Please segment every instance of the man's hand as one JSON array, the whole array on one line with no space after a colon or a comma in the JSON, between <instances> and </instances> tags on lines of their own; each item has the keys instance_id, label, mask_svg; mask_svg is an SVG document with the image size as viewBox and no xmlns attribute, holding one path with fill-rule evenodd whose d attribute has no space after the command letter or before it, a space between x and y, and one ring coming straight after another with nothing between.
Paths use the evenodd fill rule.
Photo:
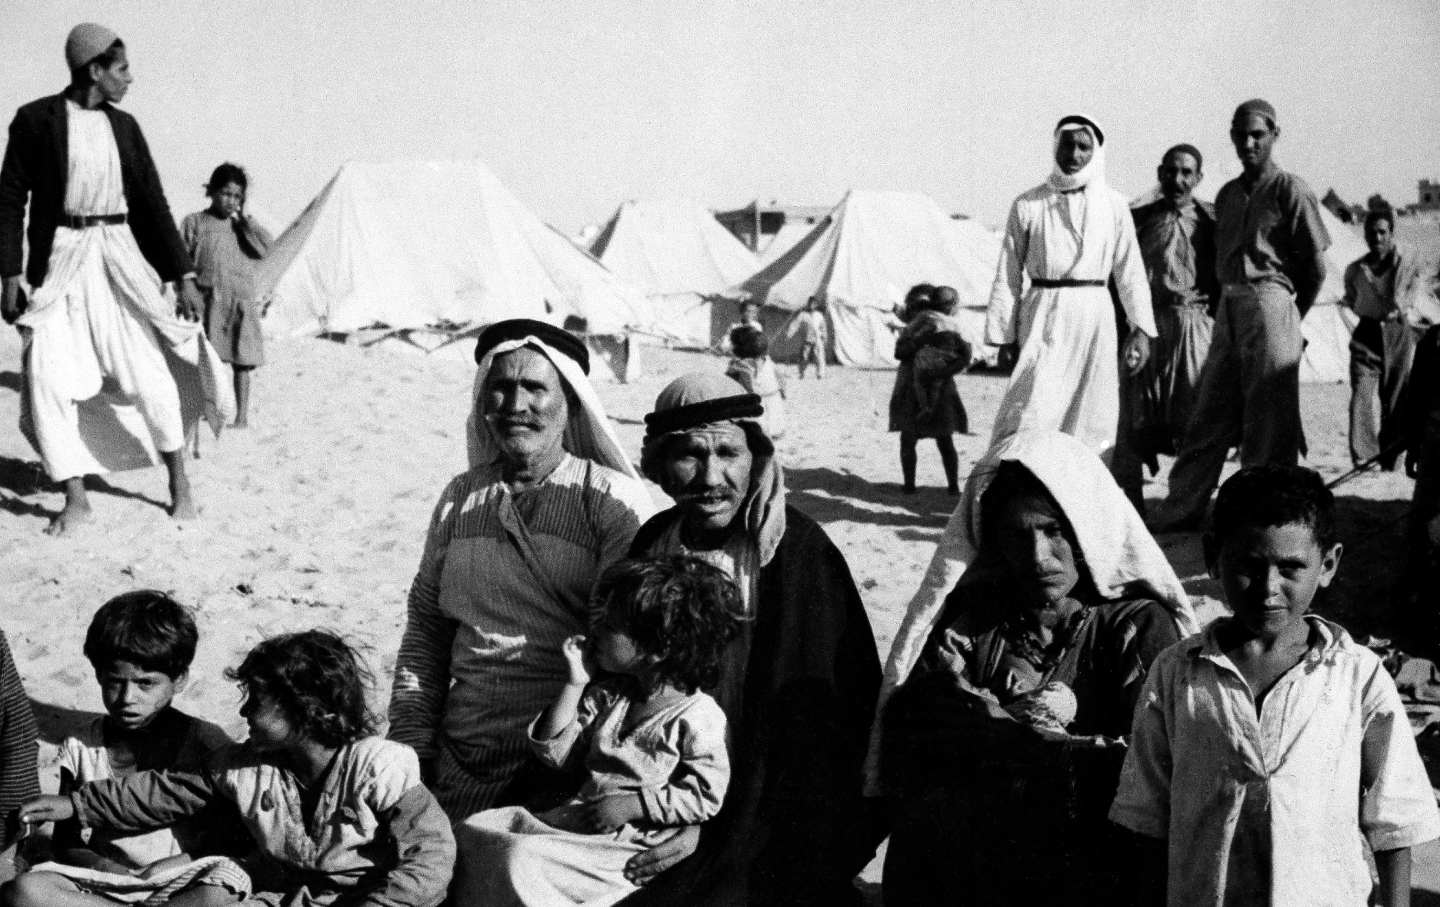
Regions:
<instances>
[{"instance_id":1,"label":"man's hand","mask_svg":"<svg viewBox=\"0 0 1440 907\"><path fill-rule=\"evenodd\" d=\"M700 825L682 827L677 834L652 848L630 858L624 869L625 878L633 884L643 886L665 871L692 855L698 848L700 836Z\"/></svg>"},{"instance_id":2,"label":"man's hand","mask_svg":"<svg viewBox=\"0 0 1440 907\"><path fill-rule=\"evenodd\" d=\"M21 301L21 279L19 275L3 278L3 296L0 296L0 315L6 323L13 323L23 312Z\"/></svg>"},{"instance_id":3,"label":"man's hand","mask_svg":"<svg viewBox=\"0 0 1440 907\"><path fill-rule=\"evenodd\" d=\"M203 310L203 298L193 277L187 277L177 283L177 316L190 321L199 321Z\"/></svg>"},{"instance_id":4,"label":"man's hand","mask_svg":"<svg viewBox=\"0 0 1440 907\"><path fill-rule=\"evenodd\" d=\"M645 817L639 794L619 794L582 804L577 807L577 812L592 833L600 833L613 831L626 824Z\"/></svg>"},{"instance_id":5,"label":"man's hand","mask_svg":"<svg viewBox=\"0 0 1440 907\"><path fill-rule=\"evenodd\" d=\"M587 645L587 637L581 633L567 638L562 642L562 653L569 669L568 683L582 687L588 684L595 671L593 659Z\"/></svg>"},{"instance_id":6,"label":"man's hand","mask_svg":"<svg viewBox=\"0 0 1440 907\"><path fill-rule=\"evenodd\" d=\"M1144 368L1150 357L1150 338L1142 331L1137 328L1132 328L1124 346L1122 359L1127 374L1131 376L1138 375Z\"/></svg>"},{"instance_id":7,"label":"man's hand","mask_svg":"<svg viewBox=\"0 0 1440 907\"><path fill-rule=\"evenodd\" d=\"M75 813L73 802L69 796L45 795L23 802L19 808L18 813L19 821L25 825L36 825L54 821L64 821L74 817Z\"/></svg>"}]
</instances>

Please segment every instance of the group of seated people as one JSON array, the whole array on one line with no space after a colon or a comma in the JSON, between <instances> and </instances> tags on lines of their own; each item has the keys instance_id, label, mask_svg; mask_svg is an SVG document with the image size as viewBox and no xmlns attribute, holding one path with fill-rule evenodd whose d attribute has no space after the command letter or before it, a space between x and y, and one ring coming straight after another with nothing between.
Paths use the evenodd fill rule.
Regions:
<instances>
[{"instance_id":1,"label":"group of seated people","mask_svg":"<svg viewBox=\"0 0 1440 907\"><path fill-rule=\"evenodd\" d=\"M0 890L3 905L151 904L394 905L823 905L859 903L853 881L888 833L885 904L1364 903L1374 887L1386 904L1408 892L1410 846L1440 835L1440 819L1396 690L1377 657L1308 607L1339 566L1331 497L1315 473L1297 468L1245 469L1221 488L1206 553L1233 613L1200 632L1179 579L1100 460L1079 441L1057 432L1019 432L974 468L883 670L870 624L844 558L820 527L786 502L784 476L757 397L721 374L685 374L662 390L646 423L638 471L621 448L589 382L585 345L548 324L517 319L491 326L479 339L467 469L449 483L433 512L397 658L385 739L367 706L364 664L339 636L312 630L264 639L226 676L241 686L249 740L239 744L170 705L187 680L198 633L185 608L160 592L125 592L97 612L85 642L108 713L62 747L60 795L40 796L32 774L12 819L28 869ZM654 515L641 472L676 502Z\"/></svg>"}]
</instances>

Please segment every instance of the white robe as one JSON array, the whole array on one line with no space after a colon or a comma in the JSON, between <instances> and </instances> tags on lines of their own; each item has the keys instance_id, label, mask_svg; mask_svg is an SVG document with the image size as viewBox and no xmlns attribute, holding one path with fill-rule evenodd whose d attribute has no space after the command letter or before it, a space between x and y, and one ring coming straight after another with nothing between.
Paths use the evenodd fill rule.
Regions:
<instances>
[{"instance_id":1,"label":"white robe","mask_svg":"<svg viewBox=\"0 0 1440 907\"><path fill-rule=\"evenodd\" d=\"M178 318L156 272L144 258L128 224L76 228L57 227L44 283L35 291L29 308L18 321L25 343L26 392L22 401L21 429L40 455L48 476L54 481L159 463L158 453L178 450L184 446L185 427L204 415L216 431L235 413L228 371L206 339L200 324ZM121 214L127 211L118 149L106 114L67 103L68 166L65 203L66 215Z\"/></svg>"},{"instance_id":2,"label":"white robe","mask_svg":"<svg viewBox=\"0 0 1440 907\"><path fill-rule=\"evenodd\" d=\"M1129 322L1152 338L1156 336L1150 292L1129 209L1123 197L1100 181L1084 189L1063 193L1045 183L1023 194L1013 202L987 312L987 343L1020 345L1019 356L997 414L990 443L993 448L1020 431L1054 429L1075 436L1105 459L1114 448L1119 412L1119 363L1113 308L1106 286L1041 288L1030 285L1032 279L1105 281L1113 277Z\"/></svg>"}]
</instances>

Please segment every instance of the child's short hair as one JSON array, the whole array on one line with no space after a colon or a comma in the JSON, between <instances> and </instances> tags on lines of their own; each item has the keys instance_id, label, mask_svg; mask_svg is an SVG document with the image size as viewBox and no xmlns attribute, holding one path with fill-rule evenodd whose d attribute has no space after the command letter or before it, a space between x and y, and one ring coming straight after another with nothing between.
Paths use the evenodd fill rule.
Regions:
<instances>
[{"instance_id":1,"label":"child's short hair","mask_svg":"<svg viewBox=\"0 0 1440 907\"><path fill-rule=\"evenodd\" d=\"M749 325L741 325L732 329L730 333L730 341L732 349L736 356L743 358L756 358L766 355L768 351L768 341L763 332Z\"/></svg>"},{"instance_id":2,"label":"child's short hair","mask_svg":"<svg viewBox=\"0 0 1440 907\"><path fill-rule=\"evenodd\" d=\"M1336 542L1333 495L1316 471L1300 466L1261 465L1242 469L1220 486L1211 520L1211 533L1219 543L1244 527L1262 527L1304 524L1310 527L1317 542L1323 548L1328 548Z\"/></svg>"},{"instance_id":3,"label":"child's short hair","mask_svg":"<svg viewBox=\"0 0 1440 907\"><path fill-rule=\"evenodd\" d=\"M243 192L248 191L248 176L245 170L239 165L229 162L224 162L214 169L205 187L208 194L212 195L221 192L228 184L233 183L239 186Z\"/></svg>"},{"instance_id":4,"label":"child's short hair","mask_svg":"<svg viewBox=\"0 0 1440 907\"><path fill-rule=\"evenodd\" d=\"M927 308L945 315L952 315L959 308L959 294L953 287L942 285L935 288L930 297Z\"/></svg>"},{"instance_id":5,"label":"child's short hair","mask_svg":"<svg viewBox=\"0 0 1440 907\"><path fill-rule=\"evenodd\" d=\"M145 670L163 673L173 679L187 672L193 660L198 642L197 627L189 610L165 593L155 590L136 590L113 597L97 610L87 631L83 652L96 670L119 661L130 662Z\"/></svg>"},{"instance_id":6,"label":"child's short hair","mask_svg":"<svg viewBox=\"0 0 1440 907\"><path fill-rule=\"evenodd\" d=\"M597 625L622 631L634 641L641 652L659 658L653 668L656 682L668 682L687 692L714 685L719 681L721 656L744 620L739 589L726 572L688 555L621 560L603 572L594 589Z\"/></svg>"},{"instance_id":7,"label":"child's short hair","mask_svg":"<svg viewBox=\"0 0 1440 907\"><path fill-rule=\"evenodd\" d=\"M366 689L373 679L355 651L338 635L323 629L279 635L263 640L250 651L237 668L227 669L226 677L245 686L247 697L261 691L272 698L300 734L327 746L341 746L375 733L376 721L366 702Z\"/></svg>"}]
</instances>

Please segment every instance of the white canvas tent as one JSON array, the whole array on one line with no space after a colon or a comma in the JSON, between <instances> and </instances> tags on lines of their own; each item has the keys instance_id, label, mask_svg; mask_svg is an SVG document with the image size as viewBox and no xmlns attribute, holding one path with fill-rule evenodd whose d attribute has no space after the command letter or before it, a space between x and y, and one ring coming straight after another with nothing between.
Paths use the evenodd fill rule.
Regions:
<instances>
[{"instance_id":1,"label":"white canvas tent","mask_svg":"<svg viewBox=\"0 0 1440 907\"><path fill-rule=\"evenodd\" d=\"M1331 238L1331 245L1325 254L1326 270L1325 282L1315 303L1302 322L1302 330L1306 343L1301 365L1301 382L1337 383L1349 381L1349 340L1357 319L1351 310L1340 304L1344 294L1344 271L1349 264L1369 251L1359 232L1341 221L1327 209L1321 206L1320 215Z\"/></svg>"},{"instance_id":2,"label":"white canvas tent","mask_svg":"<svg viewBox=\"0 0 1440 907\"><path fill-rule=\"evenodd\" d=\"M646 298L536 217L478 160L434 162L346 163L276 243L261 269L261 292L273 300L265 319L266 334L288 336L355 331L379 324L394 329L415 329L433 325L479 325L510 317L533 317L561 325L569 318L582 318L591 334L620 334L651 322Z\"/></svg>"},{"instance_id":3,"label":"white canvas tent","mask_svg":"<svg viewBox=\"0 0 1440 907\"><path fill-rule=\"evenodd\" d=\"M832 357L843 364L870 367L894 366L892 354L897 324L891 312L912 285L922 282L954 286L961 298L961 321L967 338L979 351L983 342L984 311L998 258L998 243L994 248L996 257L987 259L961 239L967 228L960 227L927 195L907 191L849 191L826 219L788 251L731 291L736 295L752 299L767 307L761 320L779 320L785 325L815 294L824 299L829 322ZM798 356L798 344L788 330L771 330L771 353L780 359Z\"/></svg>"},{"instance_id":4,"label":"white canvas tent","mask_svg":"<svg viewBox=\"0 0 1440 907\"><path fill-rule=\"evenodd\" d=\"M654 330L668 340L690 347L709 348L730 323L711 303L718 294L752 274L758 266L754 255L701 205L680 197L624 202L590 245L590 250L612 273L649 294L656 316Z\"/></svg>"}]
</instances>

